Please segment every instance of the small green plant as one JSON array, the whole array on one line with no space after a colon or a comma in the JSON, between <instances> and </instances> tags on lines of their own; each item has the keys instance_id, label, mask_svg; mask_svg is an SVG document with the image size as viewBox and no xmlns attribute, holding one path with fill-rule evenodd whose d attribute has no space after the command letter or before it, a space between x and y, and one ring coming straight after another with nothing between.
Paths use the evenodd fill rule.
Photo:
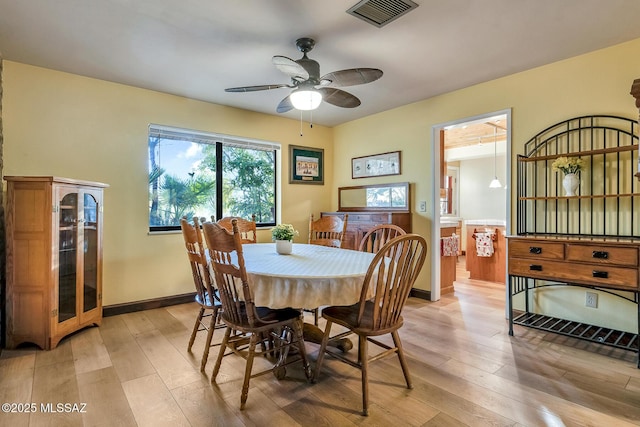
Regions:
<instances>
[{"instance_id":1,"label":"small green plant","mask_svg":"<svg viewBox=\"0 0 640 427\"><path fill-rule=\"evenodd\" d=\"M275 240L283 240L292 241L295 236L298 235L298 231L294 229L293 225L289 224L279 224L272 228L272 238L275 242Z\"/></svg>"},{"instance_id":2,"label":"small green plant","mask_svg":"<svg viewBox=\"0 0 640 427\"><path fill-rule=\"evenodd\" d=\"M580 158L576 158L558 157L552 164L553 171L560 171L566 174L574 174L580 172L584 167L584 161Z\"/></svg>"}]
</instances>

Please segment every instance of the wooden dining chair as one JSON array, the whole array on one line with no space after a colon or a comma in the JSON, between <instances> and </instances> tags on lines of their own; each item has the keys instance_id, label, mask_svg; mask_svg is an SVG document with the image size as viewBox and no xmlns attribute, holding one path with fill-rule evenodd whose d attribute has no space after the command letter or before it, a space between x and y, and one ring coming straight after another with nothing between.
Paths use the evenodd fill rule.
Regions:
<instances>
[{"instance_id":1,"label":"wooden dining chair","mask_svg":"<svg viewBox=\"0 0 640 427\"><path fill-rule=\"evenodd\" d=\"M252 216L251 221L243 218L231 216L228 217L224 217L216 222L230 232L232 231L232 220L235 219L237 220L237 226L240 233L242 244L251 243L257 243L257 235L256 218L254 213Z\"/></svg>"},{"instance_id":2,"label":"wooden dining chair","mask_svg":"<svg viewBox=\"0 0 640 427\"><path fill-rule=\"evenodd\" d=\"M342 248L347 227L348 218L348 214L344 214L344 219L331 215L325 216L315 220L313 214L310 214L308 243L313 244L330 247ZM309 309L305 308L304 311L313 313L314 321L314 325L318 327L319 309L317 308Z\"/></svg>"},{"instance_id":3,"label":"wooden dining chair","mask_svg":"<svg viewBox=\"0 0 640 427\"><path fill-rule=\"evenodd\" d=\"M410 376L398 331L403 324L402 310L414 283L425 261L428 246L424 238L416 234L404 234L389 241L377 252L370 265L364 280L359 302L350 306L330 306L323 309L322 316L327 322L317 359L314 374L314 382L318 378L326 353L337 359L361 370L363 416L368 414L368 364L395 353L398 357L408 389L412 388ZM351 334L358 334L358 356L357 360L337 352L327 346L329 339L339 339ZM349 330L330 338L331 329L334 323ZM382 352L370 357L368 351L369 342L383 348ZM390 346L374 338L386 334L391 334L394 346Z\"/></svg>"},{"instance_id":4,"label":"wooden dining chair","mask_svg":"<svg viewBox=\"0 0 640 427\"><path fill-rule=\"evenodd\" d=\"M406 234L406 232L399 226L392 224L382 224L373 227L364 235L359 245L358 251L365 252L375 253L389 241L398 236Z\"/></svg>"},{"instance_id":5,"label":"wooden dining chair","mask_svg":"<svg viewBox=\"0 0 640 427\"><path fill-rule=\"evenodd\" d=\"M278 379L286 375L285 366L301 360L307 380L311 380L311 372L303 339L303 324L301 312L293 308L275 309L255 306L245 267L241 238L236 219L232 219L232 233L217 223L204 223L203 228L211 265L214 271L223 308L221 318L227 327L210 381L214 383L221 367L222 359L227 348L236 354L246 359L244 379L241 395L240 409L244 408L248 394L250 378L279 369ZM253 374L252 370L255 354L280 355L278 362L272 368ZM286 357L291 346L297 348L298 357ZM238 344L245 342L249 336L248 351L240 351ZM257 346L260 342L262 350L258 351Z\"/></svg>"},{"instance_id":6,"label":"wooden dining chair","mask_svg":"<svg viewBox=\"0 0 640 427\"><path fill-rule=\"evenodd\" d=\"M331 247L341 248L343 243L346 232L348 219L348 214L344 214L344 219L342 219L337 216L331 215L325 216L315 220L313 214L310 214L308 243Z\"/></svg>"},{"instance_id":7,"label":"wooden dining chair","mask_svg":"<svg viewBox=\"0 0 640 427\"><path fill-rule=\"evenodd\" d=\"M197 333L201 331L207 331L207 335L202 358L200 370L205 371L214 330L225 326L217 322L222 306L210 273L203 242L202 231L198 220L195 216L191 225L185 217L180 220L181 228L196 290L195 301L199 306L199 311L188 344L188 351L191 352Z\"/></svg>"}]
</instances>

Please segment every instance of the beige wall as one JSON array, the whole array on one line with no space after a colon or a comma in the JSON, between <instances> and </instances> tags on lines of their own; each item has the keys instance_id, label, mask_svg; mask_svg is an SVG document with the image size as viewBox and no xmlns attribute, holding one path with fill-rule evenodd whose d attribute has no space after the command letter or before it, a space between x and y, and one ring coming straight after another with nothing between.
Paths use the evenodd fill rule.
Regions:
<instances>
[{"instance_id":1,"label":"beige wall","mask_svg":"<svg viewBox=\"0 0 640 427\"><path fill-rule=\"evenodd\" d=\"M512 109L512 161L518 153L522 153L525 142L539 131L556 122L580 115L601 114L613 114L635 119L639 115L629 91L633 80L640 77L640 39L623 44L428 99L335 127L334 152L335 168L334 183L336 187L363 184L362 180L351 180L349 161L354 157L395 150L402 150L402 176L368 179L366 183L397 181L408 181L412 183L413 213L413 229L431 241L431 226L435 185L432 178L432 126L505 109ZM567 315L578 318L599 316L606 326L609 321L628 330L638 329L633 304L616 302L622 307L614 313L609 310L584 311L584 291L573 290L575 295L572 301L580 301ZM422 289L430 289L431 267L429 262L415 286ZM556 298L556 302L546 301L547 308L562 311L567 301ZM423 213L417 211L418 200L427 200L427 212ZM515 176L512 172L510 188L515 189ZM573 292L561 291L556 296ZM516 217L512 202L512 218Z\"/></svg>"},{"instance_id":2,"label":"beige wall","mask_svg":"<svg viewBox=\"0 0 640 427\"><path fill-rule=\"evenodd\" d=\"M296 241L307 241L308 213L329 209L333 186L332 145L333 129L316 125L301 137L299 121L251 112L21 64L4 61L4 175L53 175L108 183L110 187L105 191L104 278L103 303L107 305L192 292L193 287L180 234L148 235L148 169L147 125L151 123L216 132L282 143L281 165L288 165L288 144L325 148L325 185L288 185L288 167L281 169L282 222L292 223L301 232ZM259 233L260 241L270 241L270 233L266 230Z\"/></svg>"},{"instance_id":3,"label":"beige wall","mask_svg":"<svg viewBox=\"0 0 640 427\"><path fill-rule=\"evenodd\" d=\"M466 159L459 162L460 166L459 171L460 197L464 202L460 205L459 216L466 220L488 220L493 219L506 220L506 197L504 188L489 188L488 183L497 175L503 186L507 184L505 180L506 175L506 160L505 155L497 154L496 159L496 174L494 175L493 159L488 158L472 159Z\"/></svg>"},{"instance_id":4,"label":"beige wall","mask_svg":"<svg viewBox=\"0 0 640 427\"><path fill-rule=\"evenodd\" d=\"M430 239L435 184L432 179L432 125L507 109L512 111L512 159L520 152L527 139L548 125L574 116L603 113L635 118L639 115L629 92L632 81L640 75L640 39L627 43L425 100L345 124L332 129L316 126L299 137L299 121L260 114L5 61L4 66L4 174L56 175L110 183L105 196L104 301L106 305L189 292L191 287L178 234L149 236L147 232L147 124L155 123L282 142L283 221L293 223L300 231L299 242L306 239L308 213L337 208L337 187L395 181L411 181L414 231ZM325 186L288 185L288 144L325 148ZM402 150L402 176L351 180L350 158L393 150ZM600 316L604 323L614 322L618 328L635 329L635 307L614 301L614 308L585 314L579 308L566 314L571 317ZM430 290L430 262L415 286ZM567 300L554 298L558 302L543 302L549 309L562 311ZM427 200L427 213L417 212L418 200ZM260 241L269 241L268 231L262 231ZM554 295L570 295L572 291L562 291ZM509 187L514 188L513 176Z\"/></svg>"}]
</instances>

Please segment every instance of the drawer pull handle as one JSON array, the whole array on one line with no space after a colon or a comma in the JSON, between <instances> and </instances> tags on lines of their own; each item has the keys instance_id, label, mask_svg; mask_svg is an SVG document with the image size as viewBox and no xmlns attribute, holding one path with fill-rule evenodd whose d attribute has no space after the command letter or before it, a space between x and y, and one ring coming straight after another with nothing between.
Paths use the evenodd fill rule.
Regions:
<instances>
[{"instance_id":1,"label":"drawer pull handle","mask_svg":"<svg viewBox=\"0 0 640 427\"><path fill-rule=\"evenodd\" d=\"M608 252L604 251L593 251L592 253L592 257L594 258L601 259L608 259Z\"/></svg>"},{"instance_id":2,"label":"drawer pull handle","mask_svg":"<svg viewBox=\"0 0 640 427\"><path fill-rule=\"evenodd\" d=\"M540 247L530 247L529 250L530 253L533 254L541 254L542 252L542 248Z\"/></svg>"},{"instance_id":3,"label":"drawer pull handle","mask_svg":"<svg viewBox=\"0 0 640 427\"><path fill-rule=\"evenodd\" d=\"M529 268L532 271L542 271L542 265L530 265Z\"/></svg>"},{"instance_id":4,"label":"drawer pull handle","mask_svg":"<svg viewBox=\"0 0 640 427\"><path fill-rule=\"evenodd\" d=\"M608 278L608 272L604 271L594 271L596 270L592 271L592 276L595 278Z\"/></svg>"}]
</instances>

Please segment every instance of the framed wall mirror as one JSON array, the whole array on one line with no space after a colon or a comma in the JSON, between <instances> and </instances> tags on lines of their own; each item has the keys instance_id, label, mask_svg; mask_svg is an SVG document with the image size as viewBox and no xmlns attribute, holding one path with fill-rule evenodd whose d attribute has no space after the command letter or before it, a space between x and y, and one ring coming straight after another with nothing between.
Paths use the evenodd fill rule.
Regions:
<instances>
[{"instance_id":1,"label":"framed wall mirror","mask_svg":"<svg viewBox=\"0 0 640 427\"><path fill-rule=\"evenodd\" d=\"M409 182L402 182L400 183L365 185L361 186L341 187L338 188L338 197L339 211L389 211L408 212L410 204Z\"/></svg>"},{"instance_id":2,"label":"framed wall mirror","mask_svg":"<svg viewBox=\"0 0 640 427\"><path fill-rule=\"evenodd\" d=\"M442 185L440 189L440 215L444 217L458 217L459 195L459 167L446 165L446 174L442 179Z\"/></svg>"}]
</instances>

